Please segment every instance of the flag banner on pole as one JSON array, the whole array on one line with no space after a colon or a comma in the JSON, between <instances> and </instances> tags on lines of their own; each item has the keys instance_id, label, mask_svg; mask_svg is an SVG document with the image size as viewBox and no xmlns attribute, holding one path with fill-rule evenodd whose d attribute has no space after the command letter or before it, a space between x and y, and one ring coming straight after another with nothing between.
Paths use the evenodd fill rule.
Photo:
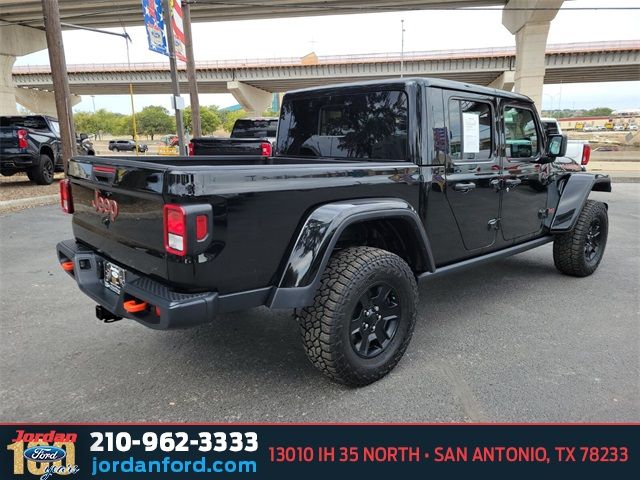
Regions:
<instances>
[{"instance_id":1,"label":"flag banner on pole","mask_svg":"<svg viewBox=\"0 0 640 480\"><path fill-rule=\"evenodd\" d=\"M141 0L145 25L147 33L149 48L152 51L168 56L168 52L167 41L165 33L165 27L163 17L163 13L161 0Z\"/></svg>"},{"instance_id":2,"label":"flag banner on pole","mask_svg":"<svg viewBox=\"0 0 640 480\"><path fill-rule=\"evenodd\" d=\"M171 26L173 30L175 43L175 52L176 58L184 62L187 62L186 56L185 39L183 23L183 18L182 7L180 1L172 0L172 24Z\"/></svg>"}]
</instances>

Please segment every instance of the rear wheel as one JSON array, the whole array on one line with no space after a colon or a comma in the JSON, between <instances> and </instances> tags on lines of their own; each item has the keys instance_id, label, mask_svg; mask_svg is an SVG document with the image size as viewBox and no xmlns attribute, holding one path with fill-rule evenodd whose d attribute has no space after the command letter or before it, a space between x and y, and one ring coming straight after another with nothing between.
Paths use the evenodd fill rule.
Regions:
<instances>
[{"instance_id":1,"label":"rear wheel","mask_svg":"<svg viewBox=\"0 0 640 480\"><path fill-rule=\"evenodd\" d=\"M49 185L53 182L55 167L52 158L46 154L41 154L37 165L27 170L27 177L33 182L40 185Z\"/></svg>"},{"instance_id":2,"label":"rear wheel","mask_svg":"<svg viewBox=\"0 0 640 480\"><path fill-rule=\"evenodd\" d=\"M603 256L607 241L608 231L608 216L606 206L601 202L587 200L575 226L572 231L556 236L553 249L554 262L557 269L565 274L580 277L591 275L597 268Z\"/></svg>"},{"instance_id":3,"label":"rear wheel","mask_svg":"<svg viewBox=\"0 0 640 480\"><path fill-rule=\"evenodd\" d=\"M330 261L324 273L313 306L304 308L298 316L306 354L315 367L334 381L351 386L363 386L380 379L392 370L400 360L410 341L415 324L417 305L417 287L414 275L407 263L395 254L379 249L367 247L355 247L337 252Z\"/></svg>"}]
</instances>

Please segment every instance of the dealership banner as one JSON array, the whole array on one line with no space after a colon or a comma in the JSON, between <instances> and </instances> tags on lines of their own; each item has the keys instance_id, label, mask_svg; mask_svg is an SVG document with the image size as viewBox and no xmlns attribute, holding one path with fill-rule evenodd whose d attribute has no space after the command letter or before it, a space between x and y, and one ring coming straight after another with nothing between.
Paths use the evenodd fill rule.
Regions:
<instances>
[{"instance_id":1,"label":"dealership banner","mask_svg":"<svg viewBox=\"0 0 640 480\"><path fill-rule=\"evenodd\" d=\"M168 56L167 40L165 33L165 26L163 16L162 0L142 0L142 6L144 21L148 39L149 49L155 52L163 54Z\"/></svg>"},{"instance_id":2,"label":"dealership banner","mask_svg":"<svg viewBox=\"0 0 640 480\"><path fill-rule=\"evenodd\" d=\"M307 480L333 478L443 478L450 475L479 475L483 478L512 478L516 475L529 475L546 478L576 478L579 474L607 478L629 478L640 470L640 425L524 424L388 424L36 424L2 424L0 434L4 445L0 459L0 478L55 480L61 474L67 479L171 479L240 478L256 479L301 478Z\"/></svg>"},{"instance_id":3,"label":"dealership banner","mask_svg":"<svg viewBox=\"0 0 640 480\"><path fill-rule=\"evenodd\" d=\"M171 25L174 34L175 52L176 58L186 63L186 51L182 9L180 1L170 0L172 10Z\"/></svg>"}]
</instances>

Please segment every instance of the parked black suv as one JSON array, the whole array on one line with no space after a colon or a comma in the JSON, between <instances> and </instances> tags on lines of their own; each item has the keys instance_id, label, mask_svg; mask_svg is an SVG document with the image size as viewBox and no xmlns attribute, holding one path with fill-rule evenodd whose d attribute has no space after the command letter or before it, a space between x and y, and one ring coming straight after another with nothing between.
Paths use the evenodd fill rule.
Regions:
<instances>
[{"instance_id":1,"label":"parked black suv","mask_svg":"<svg viewBox=\"0 0 640 480\"><path fill-rule=\"evenodd\" d=\"M132 140L110 140L108 146L108 150L117 152L122 151L135 151L137 145L138 152L145 152L148 150L148 146L145 144L139 142L136 146L136 142Z\"/></svg>"},{"instance_id":2,"label":"parked black suv","mask_svg":"<svg viewBox=\"0 0 640 480\"><path fill-rule=\"evenodd\" d=\"M566 136L545 134L533 102L523 95L445 80L414 78L331 86L292 92L284 95L274 157L147 157L143 159L78 157L69 162L69 179L61 189L63 206L73 214L74 239L58 243L57 254L62 266L77 281L79 288L98 303L97 317L109 322L126 316L154 329L181 328L213 320L220 313L260 306L295 309L306 353L314 365L333 380L351 385L364 385L382 378L399 362L411 339L418 307L418 282L437 281L443 275L519 253L552 242L555 266L564 274L581 277L593 274L602 259L608 236L607 204L588 199L591 190L612 191L608 176L561 171L552 162L565 151Z\"/></svg>"}]
</instances>

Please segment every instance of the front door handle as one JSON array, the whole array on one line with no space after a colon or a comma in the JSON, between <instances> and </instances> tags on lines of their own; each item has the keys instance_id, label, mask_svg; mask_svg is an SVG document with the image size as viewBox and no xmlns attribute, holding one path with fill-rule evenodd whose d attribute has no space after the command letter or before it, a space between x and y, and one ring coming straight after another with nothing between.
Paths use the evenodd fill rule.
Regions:
<instances>
[{"instance_id":1,"label":"front door handle","mask_svg":"<svg viewBox=\"0 0 640 480\"><path fill-rule=\"evenodd\" d=\"M476 184L473 182L459 182L461 183L457 183L453 186L455 191L463 192L467 192L471 190L476 188Z\"/></svg>"}]
</instances>

